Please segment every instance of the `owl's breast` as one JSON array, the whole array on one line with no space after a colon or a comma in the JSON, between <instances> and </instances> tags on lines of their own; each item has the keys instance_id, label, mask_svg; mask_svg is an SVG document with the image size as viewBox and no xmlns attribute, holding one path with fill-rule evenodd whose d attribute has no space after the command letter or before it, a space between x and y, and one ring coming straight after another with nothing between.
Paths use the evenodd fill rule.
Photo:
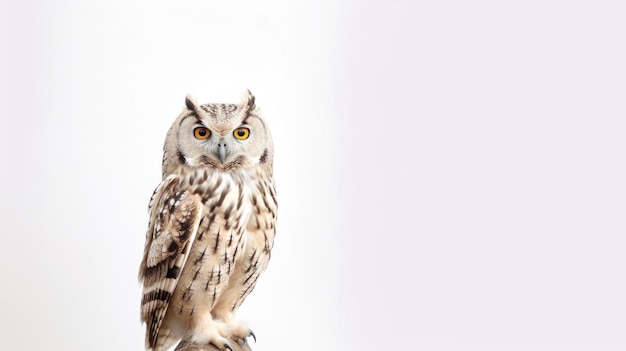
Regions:
<instances>
[{"instance_id":1,"label":"owl's breast","mask_svg":"<svg viewBox=\"0 0 626 351\"><path fill-rule=\"evenodd\" d=\"M250 198L250 191L246 187L246 182L234 177L222 174L206 175L202 173L195 176L200 182L193 181L189 183L192 192L202 198L203 207L202 214L195 238L189 251L189 255L183 269L172 298L169 314L176 314L178 319L189 317L202 313L210 313L213 308L219 301L222 292L227 288L230 276L234 271L239 257L245 249L245 231L253 208Z\"/></svg>"}]
</instances>

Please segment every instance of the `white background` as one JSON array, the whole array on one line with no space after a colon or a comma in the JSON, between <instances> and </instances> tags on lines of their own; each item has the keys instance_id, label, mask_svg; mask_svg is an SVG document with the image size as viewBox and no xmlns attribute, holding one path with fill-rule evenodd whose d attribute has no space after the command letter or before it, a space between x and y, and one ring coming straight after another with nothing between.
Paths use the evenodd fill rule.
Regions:
<instances>
[{"instance_id":1,"label":"white background","mask_svg":"<svg viewBox=\"0 0 626 351\"><path fill-rule=\"evenodd\" d=\"M143 248L149 198L160 177L161 147L168 127L184 105L184 95L193 94L200 102L237 102L246 88L251 89L272 128L276 149L275 172L280 204L278 235L271 264L239 313L260 338L254 350L626 350L626 255L626 164L626 45L626 6L619 1L424 1L420 2L386 1L231 2L75 1L1 2L0 108L1 118L0 277L0 349L143 350L143 329L139 322L140 287L135 279Z\"/></svg>"}]
</instances>

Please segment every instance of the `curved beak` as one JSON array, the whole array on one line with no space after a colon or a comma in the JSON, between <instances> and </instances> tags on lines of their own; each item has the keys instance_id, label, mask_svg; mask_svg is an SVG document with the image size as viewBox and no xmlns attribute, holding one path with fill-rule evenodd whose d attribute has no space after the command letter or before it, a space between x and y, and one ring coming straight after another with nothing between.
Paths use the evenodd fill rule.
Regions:
<instances>
[{"instance_id":1,"label":"curved beak","mask_svg":"<svg viewBox=\"0 0 626 351\"><path fill-rule=\"evenodd\" d=\"M221 140L218 144L218 154L220 162L223 164L226 157L227 152L226 147L226 143L222 141Z\"/></svg>"}]
</instances>

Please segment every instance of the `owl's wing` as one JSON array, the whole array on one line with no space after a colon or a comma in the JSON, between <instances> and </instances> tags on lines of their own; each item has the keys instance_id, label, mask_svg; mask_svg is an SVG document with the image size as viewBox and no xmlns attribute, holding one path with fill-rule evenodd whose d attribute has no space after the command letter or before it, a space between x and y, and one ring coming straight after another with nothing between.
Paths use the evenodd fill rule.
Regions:
<instances>
[{"instance_id":1,"label":"owl's wing","mask_svg":"<svg viewBox=\"0 0 626 351\"><path fill-rule=\"evenodd\" d=\"M146 344L152 348L156 345L160 327L166 314L169 303L179 278L181 271L184 266L198 230L202 209L202 204L199 196L179 189L179 178L172 176L165 179L157 188L151 200L150 209L150 221L147 234L143 260L141 264L139 276L143 286L143 295L141 305L141 319L147 324L146 335Z\"/></svg>"}]
</instances>

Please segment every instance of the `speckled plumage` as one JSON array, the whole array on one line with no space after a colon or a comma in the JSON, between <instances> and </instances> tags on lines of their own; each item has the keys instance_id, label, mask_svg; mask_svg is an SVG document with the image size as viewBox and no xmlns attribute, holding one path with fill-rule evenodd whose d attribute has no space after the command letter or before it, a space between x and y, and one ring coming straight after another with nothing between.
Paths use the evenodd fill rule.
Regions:
<instances>
[{"instance_id":1,"label":"speckled plumage","mask_svg":"<svg viewBox=\"0 0 626 351\"><path fill-rule=\"evenodd\" d=\"M149 212L150 216L143 259L140 268L139 278L144 287L141 305L141 320L146 323L146 348L156 351L164 351L183 337L201 343L211 343L222 349L229 349L228 339L248 338L252 331L235 319L234 313L254 287L259 276L267 266L274 241L277 204L272 172L273 158L273 145L268 127L255 105L254 96L248 91L242 104L198 104L190 98L186 98L186 108L175 120L166 137L163 161L163 180L156 189L150 201ZM205 130L207 134L195 134L198 129ZM248 130L249 134L242 133L241 128Z\"/></svg>"}]
</instances>

